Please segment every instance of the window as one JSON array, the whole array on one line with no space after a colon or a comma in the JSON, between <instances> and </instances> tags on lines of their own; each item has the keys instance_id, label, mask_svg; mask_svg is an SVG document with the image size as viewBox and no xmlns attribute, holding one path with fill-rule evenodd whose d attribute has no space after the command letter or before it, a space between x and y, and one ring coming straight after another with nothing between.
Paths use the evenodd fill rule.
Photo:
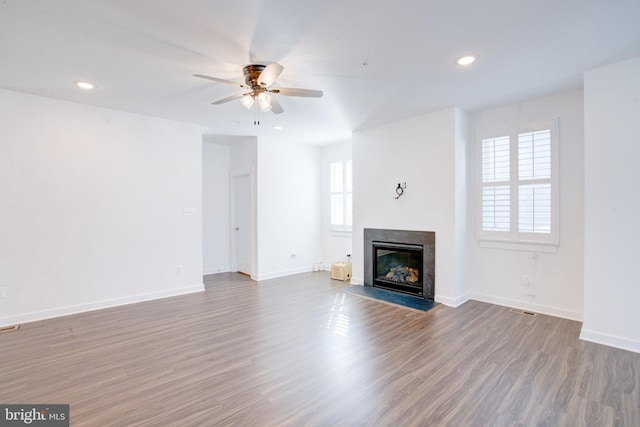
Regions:
<instances>
[{"instance_id":1,"label":"window","mask_svg":"<svg viewBox=\"0 0 640 427\"><path fill-rule=\"evenodd\" d=\"M330 162L330 229L350 231L352 227L352 161Z\"/></svg>"},{"instance_id":2,"label":"window","mask_svg":"<svg viewBox=\"0 0 640 427\"><path fill-rule=\"evenodd\" d=\"M516 128L483 136L480 139L479 239L484 240L495 240L511 242L557 244L557 146L556 125L554 121L542 125Z\"/></svg>"}]
</instances>

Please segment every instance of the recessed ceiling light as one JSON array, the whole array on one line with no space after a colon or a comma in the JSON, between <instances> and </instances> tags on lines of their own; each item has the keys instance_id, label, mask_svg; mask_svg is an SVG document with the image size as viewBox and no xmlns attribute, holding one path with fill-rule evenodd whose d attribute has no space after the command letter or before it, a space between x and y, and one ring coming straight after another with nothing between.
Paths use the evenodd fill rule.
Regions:
<instances>
[{"instance_id":1,"label":"recessed ceiling light","mask_svg":"<svg viewBox=\"0 0 640 427\"><path fill-rule=\"evenodd\" d=\"M93 89L94 87L94 85L88 82L82 81L75 81L74 83L79 87L83 89Z\"/></svg>"},{"instance_id":2,"label":"recessed ceiling light","mask_svg":"<svg viewBox=\"0 0 640 427\"><path fill-rule=\"evenodd\" d=\"M281 125L274 125L273 128L275 130L282 130L284 127Z\"/></svg>"},{"instance_id":3,"label":"recessed ceiling light","mask_svg":"<svg viewBox=\"0 0 640 427\"><path fill-rule=\"evenodd\" d=\"M476 61L477 57L477 55L466 55L461 57L456 60L456 64L464 66L469 65Z\"/></svg>"}]
</instances>

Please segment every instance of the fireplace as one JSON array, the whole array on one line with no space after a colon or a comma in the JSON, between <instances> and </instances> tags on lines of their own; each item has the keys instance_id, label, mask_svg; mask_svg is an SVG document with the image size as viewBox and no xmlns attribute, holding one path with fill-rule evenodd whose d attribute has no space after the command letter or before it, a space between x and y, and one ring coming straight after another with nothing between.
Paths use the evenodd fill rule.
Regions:
<instances>
[{"instance_id":1,"label":"fireplace","mask_svg":"<svg viewBox=\"0 0 640 427\"><path fill-rule=\"evenodd\" d=\"M435 232L399 230L373 229L365 229L364 233L365 251L364 249L365 285L407 294L433 301L435 292L434 283L435 257Z\"/></svg>"}]
</instances>

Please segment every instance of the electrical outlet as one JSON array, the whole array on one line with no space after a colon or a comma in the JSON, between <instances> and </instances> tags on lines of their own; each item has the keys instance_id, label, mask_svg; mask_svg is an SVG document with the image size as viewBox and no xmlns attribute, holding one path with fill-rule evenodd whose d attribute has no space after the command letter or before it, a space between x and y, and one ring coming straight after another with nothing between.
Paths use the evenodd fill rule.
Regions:
<instances>
[{"instance_id":1,"label":"electrical outlet","mask_svg":"<svg viewBox=\"0 0 640 427\"><path fill-rule=\"evenodd\" d=\"M0 287L0 299L4 299L6 295L6 288L4 287Z\"/></svg>"},{"instance_id":2,"label":"electrical outlet","mask_svg":"<svg viewBox=\"0 0 640 427\"><path fill-rule=\"evenodd\" d=\"M176 269L176 274L182 274L183 270L183 266L181 265L177 265L175 271Z\"/></svg>"},{"instance_id":3,"label":"electrical outlet","mask_svg":"<svg viewBox=\"0 0 640 427\"><path fill-rule=\"evenodd\" d=\"M522 283L523 285L528 287L532 285L532 277L529 275L523 275L522 278Z\"/></svg>"}]
</instances>

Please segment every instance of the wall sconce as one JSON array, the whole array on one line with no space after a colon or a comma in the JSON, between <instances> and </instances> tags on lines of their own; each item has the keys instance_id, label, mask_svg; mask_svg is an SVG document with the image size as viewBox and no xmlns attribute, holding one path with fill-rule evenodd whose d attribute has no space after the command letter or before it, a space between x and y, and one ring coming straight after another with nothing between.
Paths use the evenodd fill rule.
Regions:
<instances>
[{"instance_id":1,"label":"wall sconce","mask_svg":"<svg viewBox=\"0 0 640 427\"><path fill-rule=\"evenodd\" d=\"M397 188L396 186L396 191L397 197L396 195L395 199L399 199L404 193L404 189L406 189L406 182L402 182L404 183L398 183Z\"/></svg>"}]
</instances>

